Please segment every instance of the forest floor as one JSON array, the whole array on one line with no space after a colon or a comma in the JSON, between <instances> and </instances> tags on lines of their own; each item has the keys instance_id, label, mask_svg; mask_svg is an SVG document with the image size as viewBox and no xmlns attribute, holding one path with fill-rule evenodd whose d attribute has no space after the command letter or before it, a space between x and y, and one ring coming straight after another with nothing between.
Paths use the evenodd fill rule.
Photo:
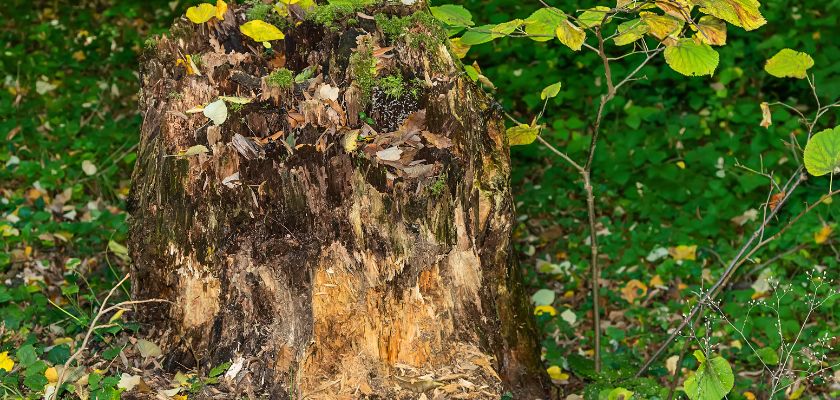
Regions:
<instances>
[{"instance_id":1,"label":"forest floor","mask_svg":"<svg viewBox=\"0 0 840 400\"><path fill-rule=\"evenodd\" d=\"M724 68L710 81L689 83L669 74L657 85L642 83L633 89L636 100L622 97L604 129L611 133L594 168L600 213L597 226L604 271L601 282L604 373L595 373L585 203L576 173L539 145L513 149L518 219L516 245L542 335L544 364L561 398L580 399L588 382L591 393L623 385L639 393L658 393L681 384L699 365L692 350L712 348L731 363L736 377L730 399L760 399L771 384L769 372L782 364L793 372L782 398L838 398L840 371L835 365L839 310L835 305L840 246L835 231L840 210L836 202L817 202L828 190L828 181L808 180L783 218L799 214L809 203L817 206L780 239L752 258L721 295L718 307L708 311L641 379L631 379L643 360L702 292L718 279L725 264L756 228L768 203L768 178L755 172L770 164L783 176L795 169L784 139L804 133L796 115L776 112L772 129L760 128L760 102L782 97L804 111L814 110L810 88L757 79L768 49L795 27L808 33L797 45L813 49L823 45L818 36L830 36L838 24L834 15L808 22L779 14L766 33L745 43L757 53L737 46L723 57L742 61ZM162 372L155 338L144 337L133 317L135 308L123 279L129 266L125 204L141 120L137 110L138 58L149 35L164 32L192 1L135 2L100 0L87 2L52 1L14 8L14 17L2 18L0 115L0 251L0 397L42 399L59 381L68 382L79 398L118 398L126 392L173 399L220 396L235 386L225 376L242 367L235 359L207 371ZM579 157L588 143L586 112L597 94L595 81L570 78L584 73L576 62L548 47L489 46L470 53L499 88L496 95L507 110L524 120L541 105L538 92L553 79L564 79L564 89L547 110L556 115L544 137ZM529 14L509 0L485 2L464 2L496 20ZM824 100L840 96L835 72L824 70ZM825 46L817 59L828 70L840 60L837 46ZM822 3L800 2L804 10L820 9ZM821 129L839 120L830 112ZM778 9L794 9L787 1L777 0ZM647 75L656 76L662 69L653 65Z\"/></svg>"}]
</instances>

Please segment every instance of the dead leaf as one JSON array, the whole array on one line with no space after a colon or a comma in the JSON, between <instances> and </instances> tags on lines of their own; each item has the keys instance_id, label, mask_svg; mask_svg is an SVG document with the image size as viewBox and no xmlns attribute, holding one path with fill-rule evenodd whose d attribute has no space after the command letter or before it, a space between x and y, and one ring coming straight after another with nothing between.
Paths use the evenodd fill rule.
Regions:
<instances>
[{"instance_id":1,"label":"dead leaf","mask_svg":"<svg viewBox=\"0 0 840 400\"><path fill-rule=\"evenodd\" d=\"M240 185L241 184L240 179L240 174L241 173L237 172L233 174L226 177L222 180L222 184L229 188L234 188Z\"/></svg>"},{"instance_id":2,"label":"dead leaf","mask_svg":"<svg viewBox=\"0 0 840 400\"><path fill-rule=\"evenodd\" d=\"M826 242L830 236L833 230L830 225L823 225L819 231L814 234L814 239L816 244L822 244Z\"/></svg>"},{"instance_id":3,"label":"dead leaf","mask_svg":"<svg viewBox=\"0 0 840 400\"><path fill-rule=\"evenodd\" d=\"M387 149L381 150L376 152L376 157L381 160L386 161L396 161L400 160L401 154L402 156L403 151L397 147L391 147Z\"/></svg>"},{"instance_id":4,"label":"dead leaf","mask_svg":"<svg viewBox=\"0 0 840 400\"><path fill-rule=\"evenodd\" d=\"M338 99L339 89L338 87L334 87L328 84L323 84L317 91L317 99L336 101Z\"/></svg>"},{"instance_id":5,"label":"dead leaf","mask_svg":"<svg viewBox=\"0 0 840 400\"><path fill-rule=\"evenodd\" d=\"M649 285L651 287L659 287L664 286L664 283L661 277L657 274L650 280Z\"/></svg>"},{"instance_id":6,"label":"dead leaf","mask_svg":"<svg viewBox=\"0 0 840 400\"><path fill-rule=\"evenodd\" d=\"M762 120L760 124L761 127L768 128L772 125L772 117L769 105L767 102L761 102L760 106L762 113Z\"/></svg>"},{"instance_id":7,"label":"dead leaf","mask_svg":"<svg viewBox=\"0 0 840 400\"><path fill-rule=\"evenodd\" d=\"M162 351L158 345L154 343L144 339L138 339L135 345L136 350L139 352L142 357L157 357L162 355Z\"/></svg>"},{"instance_id":8,"label":"dead leaf","mask_svg":"<svg viewBox=\"0 0 840 400\"><path fill-rule=\"evenodd\" d=\"M124 389L127 391L131 391L136 386L141 384L142 380L141 376L137 375L133 375L126 373L122 373L118 382L117 387Z\"/></svg>"},{"instance_id":9,"label":"dead leaf","mask_svg":"<svg viewBox=\"0 0 840 400\"><path fill-rule=\"evenodd\" d=\"M643 297L647 294L647 286L639 280L634 279L629 281L621 291L622 293L622 297L630 303L632 304L636 298Z\"/></svg>"},{"instance_id":10,"label":"dead leaf","mask_svg":"<svg viewBox=\"0 0 840 400\"><path fill-rule=\"evenodd\" d=\"M676 371L677 367L677 364L679 360L679 356L677 355L673 355L666 360L666 367L669 372L669 374L673 375Z\"/></svg>"},{"instance_id":11,"label":"dead leaf","mask_svg":"<svg viewBox=\"0 0 840 400\"><path fill-rule=\"evenodd\" d=\"M669 253L674 259L678 261L687 260L696 260L696 255L697 245L680 245L678 246L669 248Z\"/></svg>"},{"instance_id":12,"label":"dead leaf","mask_svg":"<svg viewBox=\"0 0 840 400\"><path fill-rule=\"evenodd\" d=\"M779 204L781 200L785 197L786 193L784 192L779 192L781 193L774 194L770 199L769 204L768 204L771 210L775 210L775 209Z\"/></svg>"},{"instance_id":13,"label":"dead leaf","mask_svg":"<svg viewBox=\"0 0 840 400\"><path fill-rule=\"evenodd\" d=\"M434 147L441 149L445 149L451 147L453 144L451 140L447 137L440 135L427 131L422 131L421 134L426 141Z\"/></svg>"}]
</instances>

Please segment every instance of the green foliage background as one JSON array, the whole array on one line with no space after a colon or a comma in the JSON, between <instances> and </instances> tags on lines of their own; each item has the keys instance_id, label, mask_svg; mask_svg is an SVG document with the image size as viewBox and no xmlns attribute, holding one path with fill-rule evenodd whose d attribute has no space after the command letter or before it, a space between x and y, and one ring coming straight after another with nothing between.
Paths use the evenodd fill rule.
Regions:
<instances>
[{"instance_id":1,"label":"green foliage background","mask_svg":"<svg viewBox=\"0 0 840 400\"><path fill-rule=\"evenodd\" d=\"M764 0L761 9L769 24L749 33L730 25L726 46L717 48L722 58L713 78L686 78L667 67L661 57L640 74L648 78L631 84L610 104L596 158L593 176L603 228L611 233L600 238L601 252L607 256L602 277L611 283L600 293L607 298L605 314L621 310L633 323L630 329L606 328L607 375L624 376L636 369L647 348L654 347L680 312L689 310L681 301L712 281L700 279L705 268L714 279L761 220L740 227L729 220L752 208L760 210L768 195L768 179L736 166L773 171L779 180L788 177L796 168L795 155L785 144L792 132L804 144L804 129L794 114L775 108L770 129L761 128L760 102L784 101L814 111L813 94L805 81L773 78L762 70L766 60L786 46L813 55L815 80L823 103L840 98L840 49L837 42L839 1ZM540 89L560 80L564 87L546 110L544 137L577 160L585 159L599 95L604 92L601 61L592 51L573 52L555 40L540 43L521 38L503 38L486 45L474 46L464 60L466 65L476 60L498 89L496 99L521 120L528 120L541 109ZM537 259L567 259L575 266L569 276L532 275L536 286L553 288L559 294L572 290L576 295L557 309L573 308L579 321L591 320L591 301L586 297L588 256L585 198L575 171L540 145L513 147L522 251L534 266ZM796 333L807 309L801 302L808 296L803 286L815 265L826 266L834 277L839 260L836 248L814 244L814 234L825 223L835 227L840 210L836 203L822 206L746 265L722 300L723 309L742 322L757 273L744 274L762 261L800 245L804 248L768 265L780 281L793 282L798 300L788 299L783 310L783 332L788 341ZM546 338L546 362L564 366L586 376L588 366L575 355L579 348L567 345L579 330L558 318L541 317ZM543 4L510 0L478 1L459 2L472 12L477 26L526 17ZM660 296L642 306L627 304L619 289L632 278L646 283L657 274L672 288L678 281L689 286L678 295ZM679 263L669 259L649 263L645 258L656 246L699 245L698 260ZM769 313L756 312L745 330L773 349L781 343ZM787 219L828 191L828 180L810 178L784 214ZM738 368L759 369L757 359L749 349L725 348L724 356L744 364ZM833 312L817 317L821 322L805 331L811 340L821 334L836 335ZM594 1L562 0L548 3L568 13L602 4ZM760 394L762 382L739 378L730 398L739 398L746 389ZM637 56L613 63L613 74L619 79L643 57ZM820 122L815 132L838 124L836 111ZM726 333L712 342L724 342L739 339L731 329L719 326ZM651 373L665 374L664 360ZM678 354L677 344L669 354Z\"/></svg>"},{"instance_id":2,"label":"green foliage background","mask_svg":"<svg viewBox=\"0 0 840 400\"><path fill-rule=\"evenodd\" d=\"M794 154L785 144L792 132L804 144L803 128L792 114L775 108L770 129L760 128L759 102L780 100L813 110L812 95L805 81L775 79L762 71L764 61L785 46L810 53L815 60L816 83L824 102L840 98L839 0L763 0L761 9L769 23L753 33L730 27L727 46L720 48L720 67L712 78L686 78L670 70L661 59L644 69L645 79L623 89L608 111L594 169L601 225L610 233L603 236L605 314L622 311L629 326L606 328L607 378L614 381L628 375L686 307L685 299L708 283L703 271L715 279L723 268L717 257L727 261L758 222L738 226L729 220L767 201L768 180L739 167L735 163L788 176L795 168ZM47 302L62 293L78 298L74 315L87 316L92 299L113 284L118 260L103 258L109 242L124 243L126 231L124 205L141 119L137 109L137 58L148 35L163 32L191 1L14 1L0 8L0 80L0 233L0 312L7 331L0 339L0 352L32 345L38 356L55 364L67 359L69 352L46 344L36 328L59 322L69 337L85 329L84 319L74 324ZM517 244L533 288L551 288L558 294L557 311L572 309L578 321L574 327L559 317L541 316L546 362L574 373L565 390L578 390L583 379L594 378L584 350L591 349L586 274L588 257L585 202L576 173L537 144L512 149L519 221ZM547 107L545 138L578 159L583 158L601 84L600 59L586 51L575 53L559 43L507 38L472 48L464 63L478 62L498 88L495 95L504 108L522 120L528 120L543 106L538 94L543 87L561 80L563 88ZM764 260L798 246L802 248L769 265L777 278L792 283L798 296L806 296L807 271L825 265L835 277L839 257L834 239L823 245L814 244L814 234L824 224L835 226L840 210L836 202L811 212L797 227L756 256ZM466 0L460 3L470 10L479 25L526 17L541 4L516 0ZM619 291L632 278L648 283L657 274L671 289L643 303L628 304ZM723 311L742 318L756 274L741 277L723 299ZM780 345L771 313L758 311L746 322L747 332L772 349ZM810 178L784 214L787 219L828 191L828 180ZM650 263L644 259L654 248L698 244L698 260L678 263L670 258ZM830 303L804 332L803 342L838 331ZM757 369L758 358L745 347L724 346L722 352L736 371ZM789 300L781 311L784 337L795 334L808 307ZM572 263L569 272L555 276L536 273L536 259ZM731 398L741 398L745 390L760 391L762 383L738 375ZM79 274L63 274L63 268L79 264L90 283L90 294L77 294ZM560 0L551 4L567 12L599 5L593 1ZM729 327L717 325L712 329L724 332L711 340L726 344L737 338ZM816 130L838 125L837 113L828 113ZM632 383L638 392L659 390L649 380ZM18 377L0 373L0 381L17 388ZM85 159L98 168L91 177L81 169ZM654 379L667 373L661 362L650 373ZM56 210L54 199L64 191L68 201ZM614 74L621 76L632 61L614 66ZM682 291L672 290L679 282L688 286ZM697 363L689 359L684 366L696 369ZM32 377L30 388L44 385Z\"/></svg>"}]
</instances>

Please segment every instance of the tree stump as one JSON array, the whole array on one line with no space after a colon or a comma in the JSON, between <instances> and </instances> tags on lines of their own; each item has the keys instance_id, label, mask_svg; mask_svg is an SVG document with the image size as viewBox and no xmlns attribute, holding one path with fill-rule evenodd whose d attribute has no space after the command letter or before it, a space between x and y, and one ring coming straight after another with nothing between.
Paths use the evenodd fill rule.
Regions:
<instances>
[{"instance_id":1,"label":"tree stump","mask_svg":"<svg viewBox=\"0 0 840 400\"><path fill-rule=\"evenodd\" d=\"M142 318L166 352L165 365L169 369L206 368L230 361L244 365L235 379L237 387L273 398L405 398L432 397L498 398L508 390L521 400L545 396L545 384L534 326L511 247L514 218L510 186L510 162L502 119L489 98L464 74L459 60L451 55L444 30L433 21L423 5L370 7L323 20L293 6L283 40L270 41L270 50L240 32L248 7L231 4L223 18L197 25L183 18L175 23L169 35L151 41L141 64L143 126L129 203L133 294L136 299L162 298L172 303L145 306ZM226 95L227 120L217 125L198 110Z\"/></svg>"}]
</instances>

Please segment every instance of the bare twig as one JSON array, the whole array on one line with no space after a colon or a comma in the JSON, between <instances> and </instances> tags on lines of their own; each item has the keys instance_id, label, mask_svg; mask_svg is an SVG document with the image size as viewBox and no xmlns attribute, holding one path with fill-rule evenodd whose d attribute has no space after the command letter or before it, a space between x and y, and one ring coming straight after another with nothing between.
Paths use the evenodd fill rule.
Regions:
<instances>
[{"instance_id":1,"label":"bare twig","mask_svg":"<svg viewBox=\"0 0 840 400\"><path fill-rule=\"evenodd\" d=\"M708 290L691 310L683 319L679 326L675 328L671 334L645 362L635 375L636 377L640 377L676 338L679 334L697 314L704 304L707 304L716 297L719 292L727 283L739 266L765 242L763 241L753 248L753 244L761 235L765 229L784 206L796 189L806 178L802 173L802 167L799 167L794 175L790 188L786 188L785 194L776 206L766 216L759 227L755 230L748 240L741 247L735 257L731 260L723 273L713 286Z\"/></svg>"},{"instance_id":2,"label":"bare twig","mask_svg":"<svg viewBox=\"0 0 840 400\"><path fill-rule=\"evenodd\" d=\"M154 302L168 302L167 300L159 299L152 299L133 301L124 301L108 307L105 307L114 293L131 275L128 274L117 283L108 293L102 301L102 306L91 321L90 325L81 344L74 354L65 362L60 372L55 386L56 390L53 393L53 398L46 400L51 400L57 398L61 387L65 379L71 363L79 358L87 348L90 339L94 332L99 329L110 326L110 323L102 325L97 324L100 318L114 310L130 305L140 304Z\"/></svg>"}]
</instances>

